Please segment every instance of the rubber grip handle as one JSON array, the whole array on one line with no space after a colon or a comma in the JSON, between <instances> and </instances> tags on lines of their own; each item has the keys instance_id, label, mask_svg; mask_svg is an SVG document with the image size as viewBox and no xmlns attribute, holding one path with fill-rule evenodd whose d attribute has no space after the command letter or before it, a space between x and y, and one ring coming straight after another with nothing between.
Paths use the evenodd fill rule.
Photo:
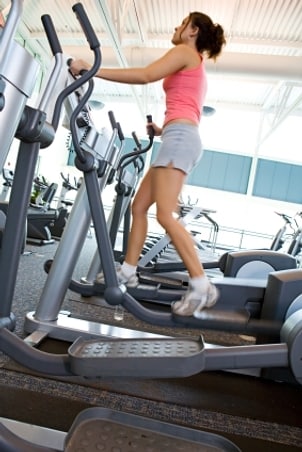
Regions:
<instances>
[{"instance_id":1,"label":"rubber grip handle","mask_svg":"<svg viewBox=\"0 0 302 452\"><path fill-rule=\"evenodd\" d=\"M43 15L41 18L42 23L44 27L47 38L53 55L55 55L59 53L63 53L62 48L60 43L54 26L51 17L48 15Z\"/></svg>"},{"instance_id":2,"label":"rubber grip handle","mask_svg":"<svg viewBox=\"0 0 302 452\"><path fill-rule=\"evenodd\" d=\"M109 111L108 114L109 118L112 128L113 129L117 129L118 127L117 128L117 123L113 112L111 111Z\"/></svg>"},{"instance_id":3,"label":"rubber grip handle","mask_svg":"<svg viewBox=\"0 0 302 452\"><path fill-rule=\"evenodd\" d=\"M117 129L120 142L121 141L123 141L125 139L121 126L119 122L117 122Z\"/></svg>"},{"instance_id":4,"label":"rubber grip handle","mask_svg":"<svg viewBox=\"0 0 302 452\"><path fill-rule=\"evenodd\" d=\"M77 18L80 23L87 40L89 44L91 50L95 50L96 48L100 47L100 44L98 39L94 31L86 13L81 3L76 3L78 4L73 5L72 9L75 14L76 14Z\"/></svg>"},{"instance_id":5,"label":"rubber grip handle","mask_svg":"<svg viewBox=\"0 0 302 452\"><path fill-rule=\"evenodd\" d=\"M154 135L154 129L151 125L150 127L147 127L148 131L149 137L153 139ZM147 120L148 123L152 123L153 122L152 115L151 116L150 114L146 116Z\"/></svg>"},{"instance_id":6,"label":"rubber grip handle","mask_svg":"<svg viewBox=\"0 0 302 452\"><path fill-rule=\"evenodd\" d=\"M112 111L109 111L108 114L111 125L113 130L116 129L117 131L118 136L120 140L121 141L125 140L120 123L116 121L114 114Z\"/></svg>"},{"instance_id":7,"label":"rubber grip handle","mask_svg":"<svg viewBox=\"0 0 302 452\"><path fill-rule=\"evenodd\" d=\"M137 147L138 148L142 147L141 146L141 145L135 132L133 130L132 135L132 136L134 140Z\"/></svg>"}]
</instances>

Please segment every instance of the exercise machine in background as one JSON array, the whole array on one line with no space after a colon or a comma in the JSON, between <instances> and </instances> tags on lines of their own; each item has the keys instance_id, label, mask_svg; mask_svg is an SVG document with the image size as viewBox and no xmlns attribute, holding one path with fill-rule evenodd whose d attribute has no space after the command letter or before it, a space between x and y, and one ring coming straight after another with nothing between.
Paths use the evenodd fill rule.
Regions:
<instances>
[{"instance_id":1,"label":"exercise machine in background","mask_svg":"<svg viewBox=\"0 0 302 452\"><path fill-rule=\"evenodd\" d=\"M296 257L298 266L300 266L301 262L302 236L302 223L301 225L302 212L298 211L294 216L291 216L282 212L274 212L283 219L283 223L277 232L272 242L271 246L271 250L281 251Z\"/></svg>"},{"instance_id":2,"label":"exercise machine in background","mask_svg":"<svg viewBox=\"0 0 302 452\"><path fill-rule=\"evenodd\" d=\"M34 180L34 186L39 186L39 193L29 205L27 215L27 242L39 245L54 244L54 239L52 238L51 229L58 217L58 213L57 209L50 207L53 201L59 184L53 183L46 185L43 182L42 188L39 180Z\"/></svg>"},{"instance_id":3,"label":"exercise machine in background","mask_svg":"<svg viewBox=\"0 0 302 452\"><path fill-rule=\"evenodd\" d=\"M74 200L67 199L67 194L72 191L76 191L80 188L81 182L81 177L77 181L75 177L72 184L70 180L69 175L65 176L61 171L60 175L62 179L62 184L60 193L57 202L56 208L57 214L55 220L48 226L52 239L61 239L69 214L74 202Z\"/></svg>"},{"instance_id":4,"label":"exercise machine in background","mask_svg":"<svg viewBox=\"0 0 302 452\"><path fill-rule=\"evenodd\" d=\"M5 202L9 200L10 191L12 186L13 181L14 173L13 171L7 168L3 168L2 172L2 176L4 180L3 185L3 186L0 197L0 203Z\"/></svg>"},{"instance_id":5,"label":"exercise machine in background","mask_svg":"<svg viewBox=\"0 0 302 452\"><path fill-rule=\"evenodd\" d=\"M38 245L54 244L54 240L52 237L51 228L56 222L58 218L58 213L57 209L53 209L51 206L58 187L56 183L47 184L44 178L40 178L36 177L33 182L33 190L30 197L30 201L28 207L26 222L26 242ZM4 229L5 222L9 201L9 196L11 188L13 184L14 176L14 172L3 168L4 186L2 193L3 200L0 203L0 230Z\"/></svg>"}]
</instances>

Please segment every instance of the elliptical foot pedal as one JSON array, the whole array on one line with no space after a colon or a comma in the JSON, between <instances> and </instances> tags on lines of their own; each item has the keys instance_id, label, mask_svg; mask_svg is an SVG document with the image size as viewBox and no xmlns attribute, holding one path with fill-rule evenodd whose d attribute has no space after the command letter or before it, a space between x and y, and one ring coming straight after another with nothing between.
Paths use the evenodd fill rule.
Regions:
<instances>
[{"instance_id":1,"label":"elliptical foot pedal","mask_svg":"<svg viewBox=\"0 0 302 452\"><path fill-rule=\"evenodd\" d=\"M71 428L66 437L64 451L67 452L72 452L78 449L84 452L92 452L100 450L107 452L115 450L125 452L151 450L154 452L173 451L180 450L194 452L203 452L208 451L215 452L240 452L240 450L234 443L220 435L197 430L147 418L142 416L130 414L108 409L95 407L97 408L89 408L81 412L76 418Z\"/></svg>"},{"instance_id":2,"label":"elliptical foot pedal","mask_svg":"<svg viewBox=\"0 0 302 452\"><path fill-rule=\"evenodd\" d=\"M152 285L156 285L163 289L174 289L178 290L182 289L183 290L187 288L187 283L184 287L184 282L180 280L167 277L159 275L153 273L143 272L141 271L139 274L139 279L141 284Z\"/></svg>"},{"instance_id":3,"label":"elliptical foot pedal","mask_svg":"<svg viewBox=\"0 0 302 452\"><path fill-rule=\"evenodd\" d=\"M149 284L144 285L140 283L137 287L128 287L127 290L129 294L137 300L143 301L147 301L156 302L159 304L171 304L171 302L179 300L181 298L181 294L179 290L167 290L161 291L160 285L156 286L148 285Z\"/></svg>"},{"instance_id":4,"label":"elliptical foot pedal","mask_svg":"<svg viewBox=\"0 0 302 452\"><path fill-rule=\"evenodd\" d=\"M231 310L226 310L218 309L214 306L213 308L207 308L201 311L198 318L191 316L192 317L181 316L173 313L173 318L177 324L181 325L184 327L193 327L198 326L202 329L209 329L226 330L230 332L245 333L248 324L251 317L249 312L245 309Z\"/></svg>"},{"instance_id":5,"label":"elliptical foot pedal","mask_svg":"<svg viewBox=\"0 0 302 452\"><path fill-rule=\"evenodd\" d=\"M146 338L130 339L108 338L87 340L80 337L69 347L69 352L71 371L79 376L96 378L117 376L122 377L151 378L162 378L185 377L199 373L204 369L204 343L201 336L198 340L187 338Z\"/></svg>"},{"instance_id":6,"label":"elliptical foot pedal","mask_svg":"<svg viewBox=\"0 0 302 452\"><path fill-rule=\"evenodd\" d=\"M246 326L251 317L250 313L245 309L227 310L211 308L207 309L201 310L199 319L215 324L217 321L217 325L221 325L226 322L230 322L236 324Z\"/></svg>"}]
</instances>

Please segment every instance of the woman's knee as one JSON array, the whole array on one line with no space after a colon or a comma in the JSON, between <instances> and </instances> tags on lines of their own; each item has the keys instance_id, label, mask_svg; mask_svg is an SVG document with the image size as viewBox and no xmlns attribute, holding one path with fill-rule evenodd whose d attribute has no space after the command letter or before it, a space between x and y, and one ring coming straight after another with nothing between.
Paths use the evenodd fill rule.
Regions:
<instances>
[{"instance_id":1,"label":"woman's knee","mask_svg":"<svg viewBox=\"0 0 302 452\"><path fill-rule=\"evenodd\" d=\"M140 202L138 202L135 198L131 206L131 210L132 216L146 216L148 211L148 209Z\"/></svg>"},{"instance_id":2,"label":"woman's knee","mask_svg":"<svg viewBox=\"0 0 302 452\"><path fill-rule=\"evenodd\" d=\"M165 230L169 229L169 226L173 223L174 225L174 220L172 212L168 212L164 210L157 210L156 217L156 218L158 222Z\"/></svg>"}]
</instances>

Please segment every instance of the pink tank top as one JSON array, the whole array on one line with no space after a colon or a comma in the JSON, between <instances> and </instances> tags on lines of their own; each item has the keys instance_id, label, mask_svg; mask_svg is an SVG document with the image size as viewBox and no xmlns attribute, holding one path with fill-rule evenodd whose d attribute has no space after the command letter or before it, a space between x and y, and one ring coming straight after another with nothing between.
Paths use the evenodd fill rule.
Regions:
<instances>
[{"instance_id":1,"label":"pink tank top","mask_svg":"<svg viewBox=\"0 0 302 452\"><path fill-rule=\"evenodd\" d=\"M163 82L163 88L166 94L166 107L164 125L172 120L179 119L187 119L196 123L200 123L202 108L207 89L207 80L203 61L201 64L195 68L180 71L165 78Z\"/></svg>"}]
</instances>

